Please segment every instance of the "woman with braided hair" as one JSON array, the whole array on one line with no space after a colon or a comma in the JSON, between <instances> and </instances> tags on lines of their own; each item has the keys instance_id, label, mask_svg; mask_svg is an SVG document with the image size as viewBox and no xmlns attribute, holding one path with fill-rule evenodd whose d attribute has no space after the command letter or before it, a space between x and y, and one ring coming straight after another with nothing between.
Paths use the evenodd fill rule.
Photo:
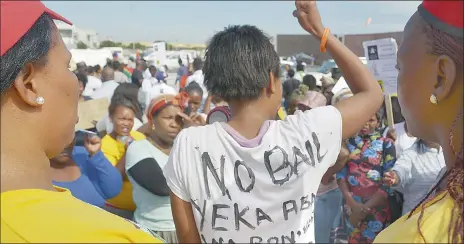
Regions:
<instances>
[{"instance_id":1,"label":"woman with braided hair","mask_svg":"<svg viewBox=\"0 0 465 244\"><path fill-rule=\"evenodd\" d=\"M399 103L411 134L420 138L440 144L443 149L447 169L438 182L417 206L410 213L405 215L382 232L376 238L375 243L463 243L464 239L463 227L463 181L464 177L463 146L463 101L464 97L463 42L464 1L424 1L418 8L417 12L410 18L404 30L403 43L399 46L397 67L399 71L398 82Z\"/></svg>"}]
</instances>

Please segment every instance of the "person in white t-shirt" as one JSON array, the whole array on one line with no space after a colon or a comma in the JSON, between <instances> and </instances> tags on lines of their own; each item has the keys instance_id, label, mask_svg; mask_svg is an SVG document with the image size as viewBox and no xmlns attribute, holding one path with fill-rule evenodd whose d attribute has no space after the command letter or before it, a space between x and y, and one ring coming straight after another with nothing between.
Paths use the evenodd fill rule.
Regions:
<instances>
[{"instance_id":1,"label":"person in white t-shirt","mask_svg":"<svg viewBox=\"0 0 465 244\"><path fill-rule=\"evenodd\" d=\"M186 81L186 85L188 85L193 82L196 82L202 88L203 92L202 102L200 108L199 106L200 112L203 112L204 105L207 99L208 95L208 93L204 83L204 75L202 70L203 66L203 62L201 58L195 58L192 65L194 70L193 74L188 77Z\"/></svg>"},{"instance_id":2,"label":"person in white t-shirt","mask_svg":"<svg viewBox=\"0 0 465 244\"><path fill-rule=\"evenodd\" d=\"M159 82L161 83L155 83L152 87L148 89L144 96L145 98L145 108L148 108L152 100L156 98L161 95L175 95L177 94L176 90L172 87L163 82Z\"/></svg>"},{"instance_id":3,"label":"person in white t-shirt","mask_svg":"<svg viewBox=\"0 0 465 244\"><path fill-rule=\"evenodd\" d=\"M146 68L143 73L143 78L146 79L144 78L149 78L151 75L151 73L149 69L150 68ZM146 65L145 67L147 67Z\"/></svg>"},{"instance_id":4,"label":"person in white t-shirt","mask_svg":"<svg viewBox=\"0 0 465 244\"><path fill-rule=\"evenodd\" d=\"M236 243L276 243L280 242L303 243L314 242L314 207L316 194L323 175L336 173L334 166L341 147L341 140L356 134L370 117L381 107L383 96L378 83L357 57L335 37L329 33L326 47L340 68L345 71L347 83L356 94L335 106L325 106L288 116L282 121L274 120L281 103L282 89L279 58L268 38L263 32L254 26L229 26L213 36L207 50L204 66L206 88L214 95L218 95L228 102L233 115L229 122L183 129L176 139L163 173L171 192L171 206L179 243L209 243L213 242ZM314 2L297 1L298 12L296 13L303 28L317 38L322 36L324 28ZM361 106L365 109L352 109Z\"/></svg>"},{"instance_id":5,"label":"person in white t-shirt","mask_svg":"<svg viewBox=\"0 0 465 244\"><path fill-rule=\"evenodd\" d=\"M393 128L386 127L383 133L383 137L389 137L395 141L396 153L398 158L406 150L413 146L418 139L412 135L408 131L407 124L405 123L405 119L402 115L400 105L396 96L391 96L391 103L393 118L395 124L394 124Z\"/></svg>"},{"instance_id":6,"label":"person in white t-shirt","mask_svg":"<svg viewBox=\"0 0 465 244\"><path fill-rule=\"evenodd\" d=\"M418 138L415 137L411 135L408 131L407 125L405 121L400 123L394 124L394 129L386 128L383 134L384 136L388 136L392 138L395 142L396 152L397 156L400 156L404 151L408 149L414 145Z\"/></svg>"},{"instance_id":7,"label":"person in white t-shirt","mask_svg":"<svg viewBox=\"0 0 465 244\"><path fill-rule=\"evenodd\" d=\"M143 92L148 92L148 90L158 83L159 83L155 77L157 70L155 66L152 65L148 68L151 75L149 76L151 77L144 78L144 80L142 82L141 88Z\"/></svg>"},{"instance_id":8,"label":"person in white t-shirt","mask_svg":"<svg viewBox=\"0 0 465 244\"><path fill-rule=\"evenodd\" d=\"M109 102L115 90L119 85L120 84L115 81L114 80L114 70L110 67L105 67L102 72L102 86L93 92L91 96L92 99L96 99L107 98Z\"/></svg>"},{"instance_id":9,"label":"person in white t-shirt","mask_svg":"<svg viewBox=\"0 0 465 244\"><path fill-rule=\"evenodd\" d=\"M95 77L95 68L92 66L87 66L87 81L86 86L83 92L83 96L86 97L91 97L94 91L98 89L102 86L102 81L98 78Z\"/></svg>"}]
</instances>

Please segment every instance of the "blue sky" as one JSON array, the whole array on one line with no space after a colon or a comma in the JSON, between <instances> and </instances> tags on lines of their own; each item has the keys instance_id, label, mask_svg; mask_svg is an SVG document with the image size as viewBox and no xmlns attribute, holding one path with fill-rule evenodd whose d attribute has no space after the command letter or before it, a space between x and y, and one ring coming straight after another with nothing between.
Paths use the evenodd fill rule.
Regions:
<instances>
[{"instance_id":1,"label":"blue sky","mask_svg":"<svg viewBox=\"0 0 465 244\"><path fill-rule=\"evenodd\" d=\"M46 6L68 18L79 28L97 31L101 40L111 37L115 40L124 42L135 41L148 41L163 40L175 42L194 43L204 43L216 32L231 24L247 24L256 25L270 35L283 34L305 34L292 14L295 6L293 1L154 1L50 1L44 2ZM336 34L372 33L402 30L409 17L416 11L419 1L390 1L386 2L376 1L319 1L318 5L324 24ZM372 19L371 24L365 27L365 22L370 16Z\"/></svg>"}]
</instances>

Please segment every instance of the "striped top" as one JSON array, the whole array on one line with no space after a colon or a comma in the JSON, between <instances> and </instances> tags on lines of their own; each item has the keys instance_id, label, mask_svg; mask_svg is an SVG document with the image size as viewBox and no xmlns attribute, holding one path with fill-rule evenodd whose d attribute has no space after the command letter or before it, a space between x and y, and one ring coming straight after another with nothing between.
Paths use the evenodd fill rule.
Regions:
<instances>
[{"instance_id":1,"label":"striped top","mask_svg":"<svg viewBox=\"0 0 465 244\"><path fill-rule=\"evenodd\" d=\"M404 151L396 162L392 170L396 172L399 178L400 183L392 187L394 189L404 194L403 214L410 212L426 195L434 184L437 183L439 172L440 174L441 169L445 167L445 162L442 149L438 150L434 148L429 148L422 144L419 151L418 140L412 147Z\"/></svg>"}]
</instances>

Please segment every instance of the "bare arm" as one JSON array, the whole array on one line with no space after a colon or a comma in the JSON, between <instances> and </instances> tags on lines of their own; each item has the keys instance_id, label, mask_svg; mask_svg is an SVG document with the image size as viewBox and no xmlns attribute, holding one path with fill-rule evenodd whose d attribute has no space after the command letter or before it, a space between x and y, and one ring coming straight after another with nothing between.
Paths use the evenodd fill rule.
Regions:
<instances>
[{"instance_id":1,"label":"bare arm","mask_svg":"<svg viewBox=\"0 0 465 244\"><path fill-rule=\"evenodd\" d=\"M336 105L342 116L342 138L346 139L352 136L359 131L362 126L374 115L381 106L383 101L383 97L381 89L374 76L369 71L365 65L360 61L358 57L339 41L336 37L329 33L327 38L326 49L331 55L342 72L347 83L354 95L353 97L344 100ZM296 10L294 14L298 19L300 26L320 41L325 29L322 23L320 15L315 1L307 1L295 0Z\"/></svg>"},{"instance_id":2,"label":"bare arm","mask_svg":"<svg viewBox=\"0 0 465 244\"><path fill-rule=\"evenodd\" d=\"M361 128L380 108L383 102L383 96L379 85L375 78L357 56L353 53L337 39L337 38L330 34L328 38L327 49L343 73L344 77L354 96L340 102L335 105L337 109L341 112L342 120L342 138L346 139L356 134ZM353 109L355 108L364 108L362 109Z\"/></svg>"},{"instance_id":3,"label":"bare arm","mask_svg":"<svg viewBox=\"0 0 465 244\"><path fill-rule=\"evenodd\" d=\"M115 166L116 169L121 173L123 177L126 177L125 168L125 160L126 162L125 157L126 159L125 155L123 155L120 160L119 160Z\"/></svg>"},{"instance_id":4,"label":"bare arm","mask_svg":"<svg viewBox=\"0 0 465 244\"><path fill-rule=\"evenodd\" d=\"M176 227L176 231L179 243L201 243L200 237L198 232L193 213L191 203L184 201L171 192L170 194L171 204L172 213L174 222Z\"/></svg>"},{"instance_id":5,"label":"bare arm","mask_svg":"<svg viewBox=\"0 0 465 244\"><path fill-rule=\"evenodd\" d=\"M338 185L345 200L348 206L354 206L356 203L351 194L350 193L347 183L348 182L344 179L340 179L339 181L338 179Z\"/></svg>"},{"instance_id":6,"label":"bare arm","mask_svg":"<svg viewBox=\"0 0 465 244\"><path fill-rule=\"evenodd\" d=\"M388 196L386 193L378 191L364 204L365 207L370 209L382 205L386 204Z\"/></svg>"},{"instance_id":7,"label":"bare arm","mask_svg":"<svg viewBox=\"0 0 465 244\"><path fill-rule=\"evenodd\" d=\"M208 114L210 112L211 108L210 106L212 102L212 95L209 95L206 100L203 108L203 112L204 114Z\"/></svg>"},{"instance_id":8,"label":"bare arm","mask_svg":"<svg viewBox=\"0 0 465 244\"><path fill-rule=\"evenodd\" d=\"M341 149L336 162L332 167L328 168L327 172L323 175L322 180L322 184L327 184L334 179L334 174L335 174L343 169L347 162L349 158L349 152L347 148L343 142Z\"/></svg>"}]
</instances>

